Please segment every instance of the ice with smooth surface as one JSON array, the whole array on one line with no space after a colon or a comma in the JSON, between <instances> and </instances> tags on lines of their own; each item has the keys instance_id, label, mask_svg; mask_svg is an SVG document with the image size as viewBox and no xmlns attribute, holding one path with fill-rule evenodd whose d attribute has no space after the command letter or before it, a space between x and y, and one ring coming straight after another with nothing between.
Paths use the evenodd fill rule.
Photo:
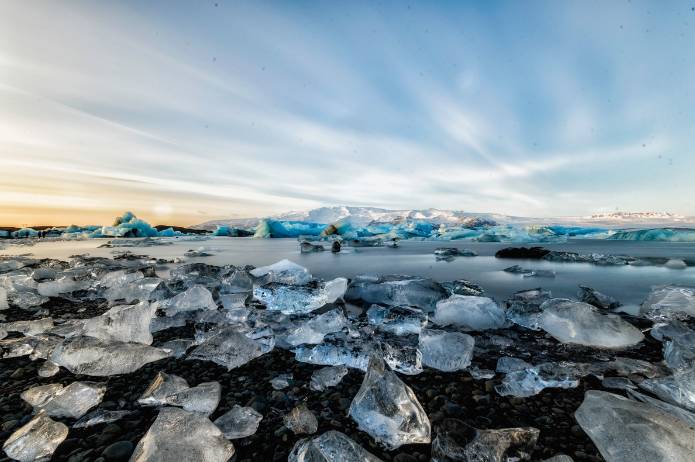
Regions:
<instances>
[{"instance_id":1,"label":"ice with smooth surface","mask_svg":"<svg viewBox=\"0 0 695 462\"><path fill-rule=\"evenodd\" d=\"M410 387L403 383L394 372L387 370L384 361L376 357L372 357L360 389L350 405L349 414L358 425L359 429L367 433L378 442L390 450L395 449L405 444L430 443L431 429L430 422L424 410Z\"/></svg>"},{"instance_id":2,"label":"ice with smooth surface","mask_svg":"<svg viewBox=\"0 0 695 462\"><path fill-rule=\"evenodd\" d=\"M131 373L137 370L145 364L169 357L169 353L158 348L136 343L114 342L107 342L92 337L81 336L68 339L56 347L50 355L50 360L56 364L67 369L74 374L80 374L96 376L106 376Z\"/></svg>"},{"instance_id":3,"label":"ice with smooth surface","mask_svg":"<svg viewBox=\"0 0 695 462\"><path fill-rule=\"evenodd\" d=\"M453 295L447 299L439 301L436 305L436 310L434 314L433 321L437 324L443 326L453 325L459 327L470 330L479 331L490 329L498 329L506 326L506 319L504 310L497 305L493 300L487 297L473 296Z\"/></svg>"},{"instance_id":4,"label":"ice with smooth surface","mask_svg":"<svg viewBox=\"0 0 695 462\"><path fill-rule=\"evenodd\" d=\"M98 409L85 415L72 425L72 428L86 428L105 423L109 423L117 421L128 415L132 414L132 411L122 410L110 410Z\"/></svg>"},{"instance_id":5,"label":"ice with smooth surface","mask_svg":"<svg viewBox=\"0 0 695 462\"><path fill-rule=\"evenodd\" d=\"M373 350L371 343L352 341L337 341L335 342L325 342L318 345L308 346L304 345L298 347L293 350L295 354L295 360L317 365L332 366L338 366L343 365L349 368L354 368L366 371L369 363L369 357Z\"/></svg>"},{"instance_id":6,"label":"ice with smooth surface","mask_svg":"<svg viewBox=\"0 0 695 462\"><path fill-rule=\"evenodd\" d=\"M630 398L649 404L662 410L682 420L695 429L695 413L658 399L650 397L632 389L628 389L627 393Z\"/></svg>"},{"instance_id":7,"label":"ice with smooth surface","mask_svg":"<svg viewBox=\"0 0 695 462\"><path fill-rule=\"evenodd\" d=\"M53 319L49 317L36 320L16 321L8 323L0 324L3 329L8 332L19 332L27 336L35 336L43 333L53 328L54 324Z\"/></svg>"},{"instance_id":8,"label":"ice with smooth surface","mask_svg":"<svg viewBox=\"0 0 695 462\"><path fill-rule=\"evenodd\" d=\"M654 287L641 306L641 313L648 318L656 321L683 320L691 317L695 317L695 287L668 285L666 286Z\"/></svg>"},{"instance_id":9,"label":"ice with smooth surface","mask_svg":"<svg viewBox=\"0 0 695 462\"><path fill-rule=\"evenodd\" d=\"M575 413L576 421L589 436L607 462L632 462L640 460L649 461L692 462L695 452L695 429L679 419L651 405L627 399L621 396L601 391L591 390L586 393L584 401Z\"/></svg>"},{"instance_id":10,"label":"ice with smooth surface","mask_svg":"<svg viewBox=\"0 0 695 462\"><path fill-rule=\"evenodd\" d=\"M38 375L44 378L51 377L58 373L60 369L58 365L47 359L41 366L38 371Z\"/></svg>"},{"instance_id":11,"label":"ice with smooth surface","mask_svg":"<svg viewBox=\"0 0 695 462\"><path fill-rule=\"evenodd\" d=\"M40 282L37 287L37 292L44 297L57 297L64 294L88 288L90 284L90 280L78 281L69 276L64 276L53 281Z\"/></svg>"},{"instance_id":12,"label":"ice with smooth surface","mask_svg":"<svg viewBox=\"0 0 695 462\"><path fill-rule=\"evenodd\" d=\"M346 435L337 431L332 430L326 432L319 436L314 438L301 439L294 446L288 458L288 462L381 462L381 460L367 451Z\"/></svg>"},{"instance_id":13,"label":"ice with smooth surface","mask_svg":"<svg viewBox=\"0 0 695 462\"><path fill-rule=\"evenodd\" d=\"M467 368L471 363L475 342L474 338L469 335L458 332L447 332L438 330L426 329L419 334L419 344L418 348L422 354L422 363L426 366L446 372L451 372Z\"/></svg>"},{"instance_id":14,"label":"ice with smooth surface","mask_svg":"<svg viewBox=\"0 0 695 462\"><path fill-rule=\"evenodd\" d=\"M598 308L606 310L611 310L617 308L622 305L619 301L612 297L599 291L589 287L580 285L578 296L580 301L590 304Z\"/></svg>"},{"instance_id":15,"label":"ice with smooth surface","mask_svg":"<svg viewBox=\"0 0 695 462\"><path fill-rule=\"evenodd\" d=\"M506 369L498 365L497 372L508 371L500 385L495 386L495 390L502 396L529 397L537 394L546 388L576 388L579 384L579 380L576 376L576 371L570 366L560 363L544 363L537 366L515 367L513 369L507 368Z\"/></svg>"},{"instance_id":16,"label":"ice with smooth surface","mask_svg":"<svg viewBox=\"0 0 695 462\"><path fill-rule=\"evenodd\" d=\"M540 330L540 316L542 312L541 307L542 303L551 298L551 291L540 288L536 288L515 292L510 299L506 301L506 317L514 323L532 330Z\"/></svg>"},{"instance_id":17,"label":"ice with smooth surface","mask_svg":"<svg viewBox=\"0 0 695 462\"><path fill-rule=\"evenodd\" d=\"M200 383L196 387L187 388L169 395L166 398L166 404L181 407L187 411L200 413L206 415L212 414L218 406L221 396L221 386L218 381Z\"/></svg>"},{"instance_id":18,"label":"ice with smooth surface","mask_svg":"<svg viewBox=\"0 0 695 462\"><path fill-rule=\"evenodd\" d=\"M367 310L367 317L369 324L375 326L380 330L397 335L417 334L426 326L428 319L428 315L418 308L399 306L386 307L374 304Z\"/></svg>"},{"instance_id":19,"label":"ice with smooth surface","mask_svg":"<svg viewBox=\"0 0 695 462\"><path fill-rule=\"evenodd\" d=\"M327 388L336 386L340 383L345 375L347 375L348 371L347 367L343 366L330 366L314 371L312 374L310 382L310 389L316 391L322 391Z\"/></svg>"},{"instance_id":20,"label":"ice with smooth surface","mask_svg":"<svg viewBox=\"0 0 695 462\"><path fill-rule=\"evenodd\" d=\"M623 348L634 345L642 341L644 337L641 331L616 315L599 313L597 308L588 304L567 299L550 299L541 306L543 311L540 317L540 327L561 342L604 348Z\"/></svg>"},{"instance_id":21,"label":"ice with smooth surface","mask_svg":"<svg viewBox=\"0 0 695 462\"><path fill-rule=\"evenodd\" d=\"M268 266L256 268L249 273L258 278L265 277L265 282L268 283L272 282L281 284L296 285L303 285L308 283L313 278L307 269L286 259Z\"/></svg>"},{"instance_id":22,"label":"ice with smooth surface","mask_svg":"<svg viewBox=\"0 0 695 462\"><path fill-rule=\"evenodd\" d=\"M260 356L266 352L260 342L250 338L230 327L231 328L224 328L206 340L192 351L187 358L201 360L212 361L230 370L241 366Z\"/></svg>"},{"instance_id":23,"label":"ice with smooth surface","mask_svg":"<svg viewBox=\"0 0 695 462\"><path fill-rule=\"evenodd\" d=\"M301 403L290 411L288 414L284 416L284 425L294 433L297 434L312 434L316 432L318 428L318 420L311 410L309 410L305 403Z\"/></svg>"},{"instance_id":24,"label":"ice with smooth surface","mask_svg":"<svg viewBox=\"0 0 695 462\"><path fill-rule=\"evenodd\" d=\"M325 335L340 331L349 324L341 309L334 309L313 318L290 330L284 340L291 346L297 346L303 344L318 344L323 342Z\"/></svg>"},{"instance_id":25,"label":"ice with smooth surface","mask_svg":"<svg viewBox=\"0 0 695 462\"><path fill-rule=\"evenodd\" d=\"M164 310L167 316L173 316L180 312L203 310L217 310L218 306L214 301L212 295L208 289L201 285L195 285L184 291L169 299L159 302L158 307Z\"/></svg>"},{"instance_id":26,"label":"ice with smooth surface","mask_svg":"<svg viewBox=\"0 0 695 462\"><path fill-rule=\"evenodd\" d=\"M36 412L42 410L52 417L58 417L79 418L101 402L106 391L106 385L102 383L82 382L77 381L65 386L57 384L42 385L28 389L21 394L21 398L33 407Z\"/></svg>"},{"instance_id":27,"label":"ice with smooth surface","mask_svg":"<svg viewBox=\"0 0 695 462\"><path fill-rule=\"evenodd\" d=\"M639 383L639 387L655 395L665 401L681 407L690 411L695 412L695 368L676 371L671 375L663 377L648 379Z\"/></svg>"},{"instance_id":28,"label":"ice with smooth surface","mask_svg":"<svg viewBox=\"0 0 695 462\"><path fill-rule=\"evenodd\" d=\"M87 320L84 325L83 330L85 335L107 341L133 342L148 345L152 344L153 338L150 331L150 324L156 310L156 305L145 301L133 305L120 305L112 307L108 311L101 315Z\"/></svg>"},{"instance_id":29,"label":"ice with smooth surface","mask_svg":"<svg viewBox=\"0 0 695 462\"><path fill-rule=\"evenodd\" d=\"M157 418L139 442L130 458L130 462L159 462L184 461L226 462L234 455L235 451L233 444L226 439L220 429L216 426L204 415L177 408L162 408Z\"/></svg>"},{"instance_id":30,"label":"ice with smooth surface","mask_svg":"<svg viewBox=\"0 0 695 462\"><path fill-rule=\"evenodd\" d=\"M13 433L3 444L3 449L8 456L13 459L22 462L31 462L41 460L48 460L58 447L68 435L69 431L68 427L63 423L54 421L42 411L26 424Z\"/></svg>"},{"instance_id":31,"label":"ice with smooth surface","mask_svg":"<svg viewBox=\"0 0 695 462\"><path fill-rule=\"evenodd\" d=\"M318 288L303 286L272 284L254 288L253 294L255 298L264 303L267 309L273 311L280 311L285 314L298 314L309 313L320 308L329 303L333 303L344 294L347 287L347 279L343 278L337 278L327 282Z\"/></svg>"},{"instance_id":32,"label":"ice with smooth surface","mask_svg":"<svg viewBox=\"0 0 695 462\"><path fill-rule=\"evenodd\" d=\"M225 438L230 439L238 439L247 437L256 433L263 416L251 407L242 407L238 405L234 405L231 410L227 412L215 420L214 423L223 433Z\"/></svg>"},{"instance_id":33,"label":"ice with smooth surface","mask_svg":"<svg viewBox=\"0 0 695 462\"><path fill-rule=\"evenodd\" d=\"M392 306L408 306L420 308L427 313L433 312L437 302L448 295L443 286L432 279L390 275L384 276L374 276L362 275L355 278L349 286L344 298L349 301L353 300L376 304Z\"/></svg>"},{"instance_id":34,"label":"ice with smooth surface","mask_svg":"<svg viewBox=\"0 0 695 462\"><path fill-rule=\"evenodd\" d=\"M143 393L138 400L139 405L154 406L165 405L167 402L167 397L181 391L189 388L187 381L183 378L173 374L169 374L159 371L154 379Z\"/></svg>"}]
</instances>

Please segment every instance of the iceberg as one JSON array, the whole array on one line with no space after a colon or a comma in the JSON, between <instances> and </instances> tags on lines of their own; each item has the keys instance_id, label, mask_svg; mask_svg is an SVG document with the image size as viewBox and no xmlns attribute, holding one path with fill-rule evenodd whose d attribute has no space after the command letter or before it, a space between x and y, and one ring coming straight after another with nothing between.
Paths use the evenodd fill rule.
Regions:
<instances>
[{"instance_id":1,"label":"iceberg","mask_svg":"<svg viewBox=\"0 0 695 462\"><path fill-rule=\"evenodd\" d=\"M584 401L575 413L575 418L580 426L589 436L607 462L632 462L638 460L683 462L691 461L695 452L695 429L679 419L651 405L630 400L618 395L601 391L591 390L586 393Z\"/></svg>"},{"instance_id":2,"label":"iceberg","mask_svg":"<svg viewBox=\"0 0 695 462\"><path fill-rule=\"evenodd\" d=\"M387 370L383 360L372 356L362 384L349 409L349 414L358 425L359 429L367 433L389 450L395 449L405 444L429 443L431 430L430 422L424 410L411 389L401 381L395 373Z\"/></svg>"},{"instance_id":3,"label":"iceberg","mask_svg":"<svg viewBox=\"0 0 695 462\"><path fill-rule=\"evenodd\" d=\"M163 408L154 422L135 448L130 460L134 462L167 462L175 460L186 461L227 462L234 454L235 450L233 444L225 439L222 431L205 416L201 414L187 411L177 408Z\"/></svg>"},{"instance_id":4,"label":"iceberg","mask_svg":"<svg viewBox=\"0 0 695 462\"><path fill-rule=\"evenodd\" d=\"M328 431L319 436L311 439L302 439L297 442L293 448L288 458L288 462L381 462L381 460L364 449L346 435L337 431Z\"/></svg>"},{"instance_id":5,"label":"iceberg","mask_svg":"<svg viewBox=\"0 0 695 462\"><path fill-rule=\"evenodd\" d=\"M292 238L302 236L319 236L326 227L325 224L314 223L298 221L281 221L270 219L263 219L257 226L253 238Z\"/></svg>"},{"instance_id":6,"label":"iceberg","mask_svg":"<svg viewBox=\"0 0 695 462\"><path fill-rule=\"evenodd\" d=\"M457 332L449 332L427 329L421 332L419 336L419 343L418 348L422 354L422 363L426 366L446 372L451 372L467 368L471 363L475 342L474 338L469 335Z\"/></svg>"},{"instance_id":7,"label":"iceberg","mask_svg":"<svg viewBox=\"0 0 695 462\"><path fill-rule=\"evenodd\" d=\"M539 324L542 329L561 342L577 344L602 348L623 348L634 345L642 341L644 337L641 331L616 315L602 314L592 305L567 299L552 299L543 303Z\"/></svg>"},{"instance_id":8,"label":"iceberg","mask_svg":"<svg viewBox=\"0 0 695 462\"><path fill-rule=\"evenodd\" d=\"M441 326L454 325L465 329L478 331L502 328L506 326L506 319L504 310L497 305L492 299L486 297L454 295L447 299L437 302L435 311L432 321Z\"/></svg>"},{"instance_id":9,"label":"iceberg","mask_svg":"<svg viewBox=\"0 0 695 462\"><path fill-rule=\"evenodd\" d=\"M695 242L695 229L683 228L654 228L652 229L646 229L627 231L618 231L607 238L611 240L648 241L683 242Z\"/></svg>"},{"instance_id":10,"label":"iceberg","mask_svg":"<svg viewBox=\"0 0 695 462\"><path fill-rule=\"evenodd\" d=\"M213 422L223 433L225 438L230 440L244 438L252 435L256 433L263 416L251 407L242 407L238 405L234 405L231 410L220 416Z\"/></svg>"}]
</instances>

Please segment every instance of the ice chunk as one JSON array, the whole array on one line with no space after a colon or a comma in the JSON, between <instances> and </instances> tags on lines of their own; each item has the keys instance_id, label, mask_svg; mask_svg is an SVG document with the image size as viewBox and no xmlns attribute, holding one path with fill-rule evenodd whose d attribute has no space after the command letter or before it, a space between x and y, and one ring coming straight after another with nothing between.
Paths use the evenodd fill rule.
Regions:
<instances>
[{"instance_id":1,"label":"ice chunk","mask_svg":"<svg viewBox=\"0 0 695 462\"><path fill-rule=\"evenodd\" d=\"M225 439L220 429L216 426L204 415L175 408L162 408L157 418L135 448L130 460L134 462L202 461L209 462L227 462L235 453L233 444Z\"/></svg>"},{"instance_id":2,"label":"ice chunk","mask_svg":"<svg viewBox=\"0 0 695 462\"><path fill-rule=\"evenodd\" d=\"M367 317L369 324L376 326L382 331L391 333L397 335L418 334L424 327L427 323L428 317L422 310L415 308L398 306L384 307L379 305L373 304L367 312Z\"/></svg>"},{"instance_id":3,"label":"ice chunk","mask_svg":"<svg viewBox=\"0 0 695 462\"><path fill-rule=\"evenodd\" d=\"M44 413L42 411L26 424L13 433L3 444L3 449L8 456L13 459L22 462L30 462L49 459L56 449L65 439L70 431L64 423L54 421Z\"/></svg>"},{"instance_id":4,"label":"ice chunk","mask_svg":"<svg viewBox=\"0 0 695 462\"><path fill-rule=\"evenodd\" d=\"M317 391L323 391L327 388L336 386L341 382L344 376L348 374L348 369L344 366L335 366L333 367L327 367L317 370L312 373L310 384L310 389Z\"/></svg>"},{"instance_id":5,"label":"ice chunk","mask_svg":"<svg viewBox=\"0 0 695 462\"><path fill-rule=\"evenodd\" d=\"M134 305L121 305L112 307L105 314L90 319L85 322L83 329L85 335L107 341L134 342L148 345L152 343L153 339L150 330L150 324L156 310L156 305L144 301Z\"/></svg>"},{"instance_id":6,"label":"ice chunk","mask_svg":"<svg viewBox=\"0 0 695 462\"><path fill-rule=\"evenodd\" d=\"M549 458L542 461L545 462L574 462L573 459L569 456L563 454L559 454Z\"/></svg>"},{"instance_id":7,"label":"ice chunk","mask_svg":"<svg viewBox=\"0 0 695 462\"><path fill-rule=\"evenodd\" d=\"M93 411L79 419L76 423L72 425L72 428L86 428L105 423L109 423L117 421L128 415L132 414L132 411L125 411L97 409L98 410Z\"/></svg>"},{"instance_id":8,"label":"ice chunk","mask_svg":"<svg viewBox=\"0 0 695 462\"><path fill-rule=\"evenodd\" d=\"M167 396L166 401L167 404L180 407L187 411L196 412L206 415L212 414L217 407L221 397L221 387L219 381L202 383L194 387L188 388L174 393Z\"/></svg>"},{"instance_id":9,"label":"ice chunk","mask_svg":"<svg viewBox=\"0 0 695 462\"><path fill-rule=\"evenodd\" d=\"M297 442L293 448L288 458L288 462L381 462L381 460L361 447L357 443L341 432L335 431L328 431L319 436L311 439L302 439Z\"/></svg>"},{"instance_id":10,"label":"ice chunk","mask_svg":"<svg viewBox=\"0 0 695 462\"><path fill-rule=\"evenodd\" d=\"M288 260L284 259L274 264L268 266L256 268L250 272L252 276L259 278L264 277L265 283L275 283L293 285L302 285L306 284L313 278L307 269Z\"/></svg>"},{"instance_id":11,"label":"ice chunk","mask_svg":"<svg viewBox=\"0 0 695 462\"><path fill-rule=\"evenodd\" d=\"M263 416L251 407L242 407L238 405L234 405L231 410L227 412L215 420L214 423L223 433L225 438L230 439L238 439L247 437L256 433Z\"/></svg>"},{"instance_id":12,"label":"ice chunk","mask_svg":"<svg viewBox=\"0 0 695 462\"><path fill-rule=\"evenodd\" d=\"M2 324L0 325L6 332L19 332L27 336L35 336L46 332L54 327L53 319L49 317L50 318L43 318L38 320L18 321Z\"/></svg>"},{"instance_id":13,"label":"ice chunk","mask_svg":"<svg viewBox=\"0 0 695 462\"><path fill-rule=\"evenodd\" d=\"M447 299L439 301L436 305L436 310L432 321L441 326L453 325L472 330L477 330L496 329L505 327L506 323L505 312L491 299L486 297L454 295Z\"/></svg>"},{"instance_id":14,"label":"ice chunk","mask_svg":"<svg viewBox=\"0 0 695 462\"><path fill-rule=\"evenodd\" d=\"M656 321L683 320L689 317L695 317L695 288L684 286L667 285L653 288L648 296L641 306L641 313L648 318Z\"/></svg>"},{"instance_id":15,"label":"ice chunk","mask_svg":"<svg viewBox=\"0 0 695 462\"><path fill-rule=\"evenodd\" d=\"M335 279L318 288L314 288L306 286L299 286L272 284L261 287L256 287L253 293L255 298L263 302L268 310L276 311L280 311L285 314L297 314L308 313L317 309L329 303L335 302L338 298L342 297L347 287L347 281L344 277Z\"/></svg>"},{"instance_id":16,"label":"ice chunk","mask_svg":"<svg viewBox=\"0 0 695 462\"><path fill-rule=\"evenodd\" d=\"M284 425L294 433L297 434L312 434L316 432L318 428L318 423L317 419L310 409L309 410L305 403L301 403L290 411L290 413L284 416Z\"/></svg>"},{"instance_id":17,"label":"ice chunk","mask_svg":"<svg viewBox=\"0 0 695 462\"><path fill-rule=\"evenodd\" d=\"M639 329L615 315L607 315L599 313L596 308L591 305L566 299L550 299L542 305L543 312L540 318L540 327L561 342L578 344L603 348L622 348L636 344L642 341L644 337Z\"/></svg>"},{"instance_id":18,"label":"ice chunk","mask_svg":"<svg viewBox=\"0 0 695 462\"><path fill-rule=\"evenodd\" d=\"M361 300L365 302L391 306L406 306L417 307L428 313L433 312L437 302L447 296L446 290L439 284L431 279L417 278L412 278L404 276L383 276L379 277L365 276L359 276L351 282L345 295L346 300L353 301Z\"/></svg>"},{"instance_id":19,"label":"ice chunk","mask_svg":"<svg viewBox=\"0 0 695 462\"><path fill-rule=\"evenodd\" d=\"M649 379L643 381L639 383L639 387L647 391L652 393L663 400L691 411L695 411L695 368L690 369L675 371L672 375L664 377Z\"/></svg>"},{"instance_id":20,"label":"ice chunk","mask_svg":"<svg viewBox=\"0 0 695 462\"><path fill-rule=\"evenodd\" d=\"M466 257L471 257L479 255L475 251L468 249L460 249L453 247L443 247L435 249L434 254L438 259L450 259L461 256Z\"/></svg>"},{"instance_id":21,"label":"ice chunk","mask_svg":"<svg viewBox=\"0 0 695 462\"><path fill-rule=\"evenodd\" d=\"M627 389L627 393L629 397L656 407L682 420L695 429L695 413L686 410L682 408L648 396L640 393L632 389Z\"/></svg>"},{"instance_id":22,"label":"ice chunk","mask_svg":"<svg viewBox=\"0 0 695 462\"><path fill-rule=\"evenodd\" d=\"M9 308L9 305L7 291L4 287L0 287L0 310L5 310Z\"/></svg>"},{"instance_id":23,"label":"ice chunk","mask_svg":"<svg viewBox=\"0 0 695 462\"><path fill-rule=\"evenodd\" d=\"M241 366L260 356L266 352L260 343L256 340L252 339L230 327L222 329L206 340L189 354L188 358L201 360L212 361L230 370Z\"/></svg>"},{"instance_id":24,"label":"ice chunk","mask_svg":"<svg viewBox=\"0 0 695 462\"><path fill-rule=\"evenodd\" d=\"M537 366L526 367L517 369L515 364L513 367L517 370L510 370L505 376L501 384L495 387L495 391L502 396L529 397L537 394L546 388L576 388L579 384L576 371L571 364L559 363L544 363ZM498 373L502 369L498 363ZM507 363L505 370L511 369Z\"/></svg>"},{"instance_id":25,"label":"ice chunk","mask_svg":"<svg viewBox=\"0 0 695 462\"><path fill-rule=\"evenodd\" d=\"M51 377L59 372L59 366L51 361L47 359L38 370L38 375L44 378Z\"/></svg>"},{"instance_id":26,"label":"ice chunk","mask_svg":"<svg viewBox=\"0 0 695 462\"><path fill-rule=\"evenodd\" d=\"M281 390L290 387L290 381L294 379L292 374L287 374L283 373L276 376L270 380L271 385L273 389L277 390Z\"/></svg>"},{"instance_id":27,"label":"ice chunk","mask_svg":"<svg viewBox=\"0 0 695 462\"><path fill-rule=\"evenodd\" d=\"M474 346L475 343L474 338L469 335L457 332L448 332L437 330L426 329L421 332L419 336L419 349L422 354L422 361L424 365L432 368L447 372L451 372L464 369L470 365L472 359Z\"/></svg>"},{"instance_id":28,"label":"ice chunk","mask_svg":"<svg viewBox=\"0 0 695 462\"><path fill-rule=\"evenodd\" d=\"M214 301L212 295L208 289L200 285L194 285L185 291L169 299L159 302L158 306L163 309L167 316L173 316L179 313L183 312L201 310L217 310L217 305Z\"/></svg>"},{"instance_id":29,"label":"ice chunk","mask_svg":"<svg viewBox=\"0 0 695 462\"><path fill-rule=\"evenodd\" d=\"M349 414L357 423L360 430L364 431L389 450L395 449L405 444L429 443L431 430L429 419L412 390L400 380L394 372L386 370L384 362L377 357L372 357L369 362L369 366L360 389L350 405Z\"/></svg>"},{"instance_id":30,"label":"ice chunk","mask_svg":"<svg viewBox=\"0 0 695 462\"><path fill-rule=\"evenodd\" d=\"M323 342L325 335L335 332L338 332L349 325L341 309L335 309L317 316L289 331L285 339L289 345L294 346L305 344L318 344Z\"/></svg>"},{"instance_id":31,"label":"ice chunk","mask_svg":"<svg viewBox=\"0 0 695 462\"><path fill-rule=\"evenodd\" d=\"M50 355L50 360L73 373L96 376L106 376L131 373L148 363L168 357L169 353L160 349L136 343L112 342L106 342L92 337L81 336L68 339L56 347Z\"/></svg>"},{"instance_id":32,"label":"ice chunk","mask_svg":"<svg viewBox=\"0 0 695 462\"><path fill-rule=\"evenodd\" d=\"M542 312L541 305L551 297L551 291L540 288L518 291L506 302L506 317L514 323L532 330L540 330L540 316Z\"/></svg>"},{"instance_id":33,"label":"ice chunk","mask_svg":"<svg viewBox=\"0 0 695 462\"><path fill-rule=\"evenodd\" d=\"M409 340L405 341L399 341L396 339L391 339L380 343L381 355L388 366L393 370L400 373L408 375L416 375L423 372L422 361L422 354L416 345L411 345Z\"/></svg>"},{"instance_id":34,"label":"ice chunk","mask_svg":"<svg viewBox=\"0 0 695 462\"><path fill-rule=\"evenodd\" d=\"M174 339L163 343L160 346L160 348L170 351L173 357L180 358L185 355L188 349L193 345L194 341L191 339Z\"/></svg>"},{"instance_id":35,"label":"ice chunk","mask_svg":"<svg viewBox=\"0 0 695 462\"><path fill-rule=\"evenodd\" d=\"M21 394L21 398L32 406L33 406L35 411L44 410L49 416L58 417L80 418L92 408L101 402L106 391L106 384L90 382L74 382L64 388L62 384L53 384L34 387L27 390Z\"/></svg>"},{"instance_id":36,"label":"ice chunk","mask_svg":"<svg viewBox=\"0 0 695 462\"><path fill-rule=\"evenodd\" d=\"M579 425L589 436L607 462L633 462L638 460L661 461L691 461L695 452L695 428L689 426L681 420L650 405L630 400L616 394L593 390L586 392L584 401L575 413L575 417Z\"/></svg>"},{"instance_id":37,"label":"ice chunk","mask_svg":"<svg viewBox=\"0 0 695 462\"><path fill-rule=\"evenodd\" d=\"M72 277L68 276L64 276L56 280L50 281L40 282L37 287L37 292L44 297L57 297L63 294L70 293L79 290L87 289L92 283L88 280L76 280Z\"/></svg>"},{"instance_id":38,"label":"ice chunk","mask_svg":"<svg viewBox=\"0 0 695 462\"><path fill-rule=\"evenodd\" d=\"M667 268L672 269L685 269L687 268L687 264L681 259L670 259L663 265Z\"/></svg>"},{"instance_id":39,"label":"ice chunk","mask_svg":"<svg viewBox=\"0 0 695 462\"><path fill-rule=\"evenodd\" d=\"M143 393L138 400L139 404L147 406L157 406L167 404L167 397L189 388L187 381L183 378L176 375L164 373L159 371L154 379Z\"/></svg>"},{"instance_id":40,"label":"ice chunk","mask_svg":"<svg viewBox=\"0 0 695 462\"><path fill-rule=\"evenodd\" d=\"M580 285L580 289L578 295L579 300L581 301L602 309L609 310L615 309L621 306L620 302L614 298L589 287Z\"/></svg>"},{"instance_id":41,"label":"ice chunk","mask_svg":"<svg viewBox=\"0 0 695 462\"><path fill-rule=\"evenodd\" d=\"M538 439L540 432L537 428L529 427L490 429L484 430L472 428L462 421L455 419L445 419L438 429L437 434L432 444L432 462L463 461L505 462L515 460L529 459Z\"/></svg>"},{"instance_id":42,"label":"ice chunk","mask_svg":"<svg viewBox=\"0 0 695 462\"><path fill-rule=\"evenodd\" d=\"M310 253L321 252L325 250L323 246L318 244L313 244L307 241L302 241L300 244L300 253Z\"/></svg>"},{"instance_id":43,"label":"ice chunk","mask_svg":"<svg viewBox=\"0 0 695 462\"><path fill-rule=\"evenodd\" d=\"M369 357L373 350L371 343L364 342L348 341L340 339L336 339L329 342L325 342L321 344L313 346L301 346L292 350L295 354L295 360L317 365L334 366L338 366L343 365L349 368L355 368L365 371L368 365Z\"/></svg>"},{"instance_id":44,"label":"ice chunk","mask_svg":"<svg viewBox=\"0 0 695 462\"><path fill-rule=\"evenodd\" d=\"M484 295L484 291L482 287L472 282L462 279L451 281L441 283L442 287L447 291L448 295L459 295L480 296Z\"/></svg>"}]
</instances>

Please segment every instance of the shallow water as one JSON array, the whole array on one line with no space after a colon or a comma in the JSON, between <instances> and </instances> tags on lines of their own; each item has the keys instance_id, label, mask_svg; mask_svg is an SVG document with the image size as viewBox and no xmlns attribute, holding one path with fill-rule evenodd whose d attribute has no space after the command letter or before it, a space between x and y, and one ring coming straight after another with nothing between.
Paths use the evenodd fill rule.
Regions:
<instances>
[{"instance_id":1,"label":"shallow water","mask_svg":"<svg viewBox=\"0 0 695 462\"><path fill-rule=\"evenodd\" d=\"M186 259L190 262L198 261L216 265L232 264L262 266L286 258L306 267L317 277L327 279L339 276L351 277L364 273L417 275L433 278L440 281L464 279L480 284L490 296L500 301L506 299L515 291L537 287L551 289L555 297L574 297L580 284L590 286L617 298L627 306L641 303L652 286L673 283L695 285L695 266L680 271L657 266L601 266L579 263L560 263L532 260L495 259L494 253L501 248L512 246L507 243L408 241L401 242L399 248L367 248L349 249L337 255L330 252L300 254L298 242L294 239L258 239L217 237L201 241L174 240L171 245L137 248L98 248L108 240L97 239L78 241L44 241L33 246L7 245L0 253L10 255L30 253L37 257L50 257L64 260L75 254L112 257L114 251L129 250L137 254L168 259L181 256L188 250L203 247L213 255L209 257ZM585 253L599 253L640 257L658 257L695 259L695 243L684 243L584 240L577 239L561 244L546 244L545 248ZM478 257L458 257L452 261L438 261L433 254L434 249L442 246L472 249L478 253ZM556 271L556 278L527 278L501 271L517 263L526 268Z\"/></svg>"}]
</instances>

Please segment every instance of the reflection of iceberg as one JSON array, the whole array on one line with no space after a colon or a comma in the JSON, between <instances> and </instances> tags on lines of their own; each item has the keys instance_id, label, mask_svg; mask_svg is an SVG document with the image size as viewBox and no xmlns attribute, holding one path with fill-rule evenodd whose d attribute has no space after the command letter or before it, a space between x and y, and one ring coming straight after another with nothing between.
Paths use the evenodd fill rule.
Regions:
<instances>
[{"instance_id":1,"label":"reflection of iceberg","mask_svg":"<svg viewBox=\"0 0 695 462\"><path fill-rule=\"evenodd\" d=\"M687 228L656 228L652 229L631 230L619 231L607 238L609 239L616 240L645 241L658 241L681 242L695 242L695 229Z\"/></svg>"}]
</instances>

